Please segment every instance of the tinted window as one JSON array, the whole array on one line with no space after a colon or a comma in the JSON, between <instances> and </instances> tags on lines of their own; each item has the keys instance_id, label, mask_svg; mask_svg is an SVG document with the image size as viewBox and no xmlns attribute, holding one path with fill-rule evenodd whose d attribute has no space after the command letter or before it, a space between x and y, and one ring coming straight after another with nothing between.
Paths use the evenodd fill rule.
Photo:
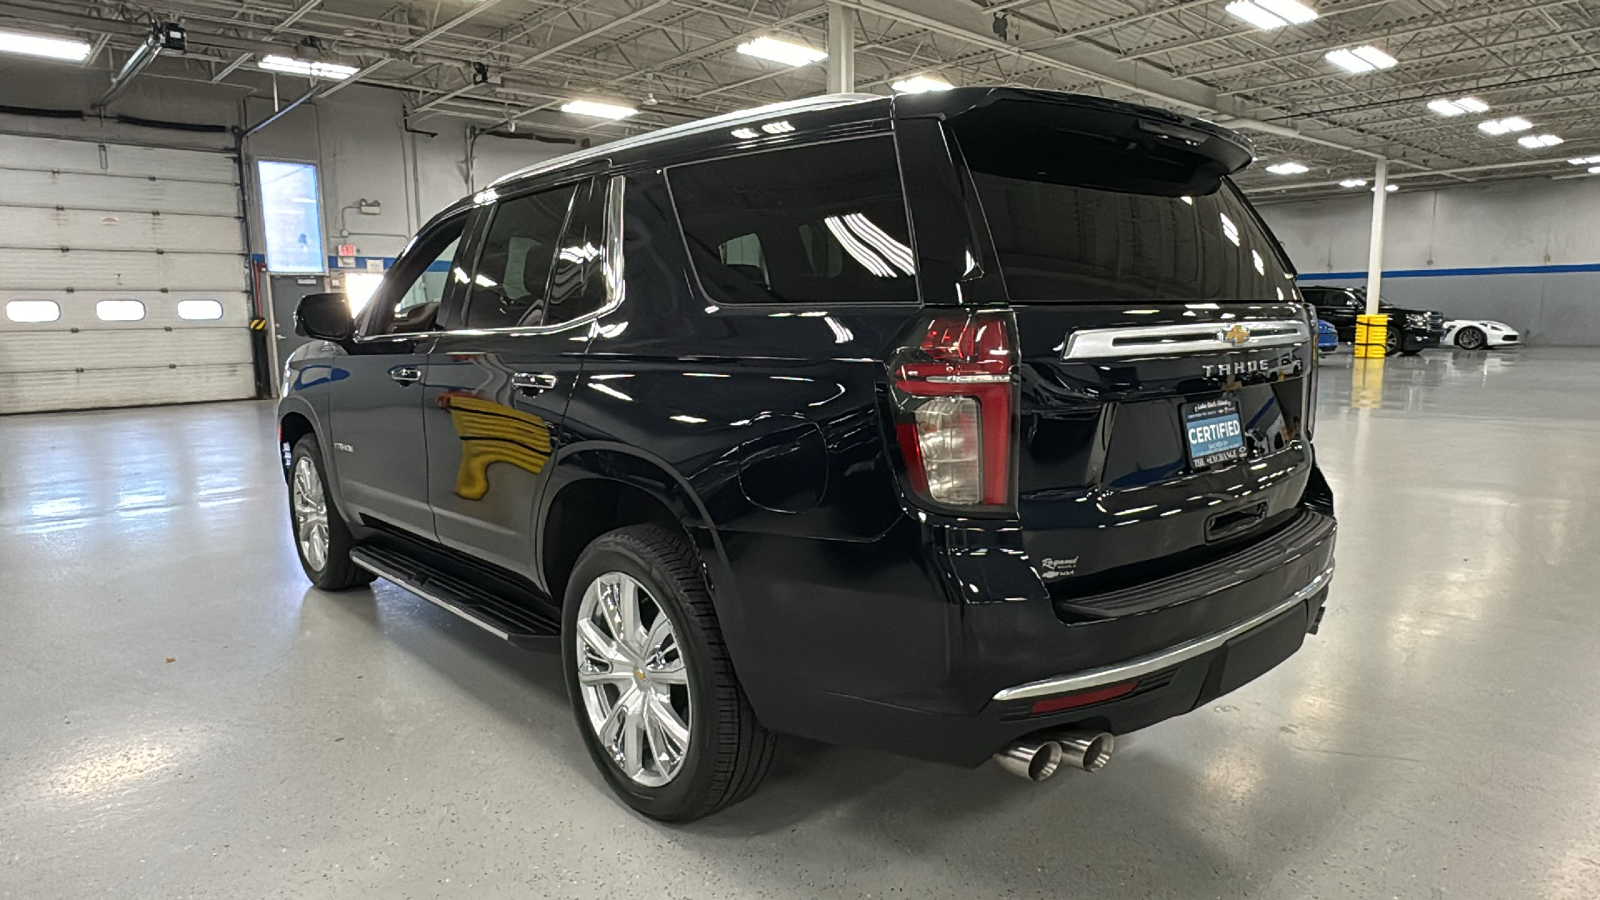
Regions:
<instances>
[{"instance_id":1,"label":"tinted window","mask_svg":"<svg viewBox=\"0 0 1600 900\"><path fill-rule=\"evenodd\" d=\"M373 319L368 334L395 334L424 332L433 329L441 303L452 279L458 280L464 276L454 263L466 219L461 216L418 238L402 255L373 296L381 300L372 313Z\"/></svg>"},{"instance_id":2,"label":"tinted window","mask_svg":"<svg viewBox=\"0 0 1600 900\"><path fill-rule=\"evenodd\" d=\"M471 284L471 293L466 314L468 328L495 328L540 323L558 241L577 188L570 185L505 200L496 207Z\"/></svg>"},{"instance_id":3,"label":"tinted window","mask_svg":"<svg viewBox=\"0 0 1600 900\"><path fill-rule=\"evenodd\" d=\"M603 270L606 247L605 228L606 182L592 182L579 193L556 255L544 321L547 325L569 322L598 310L604 306L607 296Z\"/></svg>"},{"instance_id":4,"label":"tinted window","mask_svg":"<svg viewBox=\"0 0 1600 900\"><path fill-rule=\"evenodd\" d=\"M674 201L703 289L716 301L812 303L916 300L915 267L892 137L885 136L773 151L677 167L668 171Z\"/></svg>"},{"instance_id":5,"label":"tinted window","mask_svg":"<svg viewBox=\"0 0 1600 900\"><path fill-rule=\"evenodd\" d=\"M1001 131L964 129L959 118L952 129L971 169L1009 294L1016 300L1038 302L1149 300L1154 301L1293 300L1293 284L1275 245L1235 189L1203 160L1109 140L1101 135L1018 123Z\"/></svg>"}]
</instances>

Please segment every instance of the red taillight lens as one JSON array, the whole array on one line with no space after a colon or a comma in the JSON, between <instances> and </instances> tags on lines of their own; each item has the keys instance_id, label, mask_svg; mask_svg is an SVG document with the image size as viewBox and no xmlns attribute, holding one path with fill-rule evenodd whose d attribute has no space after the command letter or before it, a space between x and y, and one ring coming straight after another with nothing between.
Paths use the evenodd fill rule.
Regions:
<instances>
[{"instance_id":1,"label":"red taillight lens","mask_svg":"<svg viewBox=\"0 0 1600 900\"><path fill-rule=\"evenodd\" d=\"M1013 372L1015 361L1013 326L1007 313L963 313L936 316L927 322L917 346L906 348L890 363L897 400L897 435L913 491L938 505L962 509L1005 508L1014 507Z\"/></svg>"}]
</instances>

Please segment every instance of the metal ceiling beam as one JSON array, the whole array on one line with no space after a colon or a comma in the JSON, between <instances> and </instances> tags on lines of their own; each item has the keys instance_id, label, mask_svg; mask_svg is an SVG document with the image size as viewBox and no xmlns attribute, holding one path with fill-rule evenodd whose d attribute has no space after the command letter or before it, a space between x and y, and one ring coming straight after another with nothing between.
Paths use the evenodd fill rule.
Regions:
<instances>
[{"instance_id":1,"label":"metal ceiling beam","mask_svg":"<svg viewBox=\"0 0 1600 900\"><path fill-rule=\"evenodd\" d=\"M438 37L445 34L486 11L500 4L504 0L481 0L476 5L435 28L404 44L399 48L400 52L408 52L416 50ZM350 77L331 86L320 94L320 98L326 98L351 85L360 82L392 61L392 56L380 60L355 73Z\"/></svg>"},{"instance_id":2,"label":"metal ceiling beam","mask_svg":"<svg viewBox=\"0 0 1600 900\"><path fill-rule=\"evenodd\" d=\"M632 21L670 4L673 0L655 0L657 1L543 49L505 68L508 72L526 68L549 56L590 39L597 35ZM424 113L436 108L442 102L463 95L480 85L468 84L428 103L412 111L412 115Z\"/></svg>"}]
</instances>

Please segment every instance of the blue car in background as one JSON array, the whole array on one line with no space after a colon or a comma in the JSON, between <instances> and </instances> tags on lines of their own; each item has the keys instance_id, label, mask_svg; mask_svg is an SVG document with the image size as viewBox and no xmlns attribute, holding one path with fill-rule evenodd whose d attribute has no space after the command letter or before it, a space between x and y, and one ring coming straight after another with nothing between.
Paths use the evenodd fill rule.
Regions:
<instances>
[{"instance_id":1,"label":"blue car in background","mask_svg":"<svg viewBox=\"0 0 1600 900\"><path fill-rule=\"evenodd\" d=\"M1318 319L1317 324L1318 331L1317 340L1317 347L1320 352L1329 352L1335 350L1338 345L1338 337L1334 325L1326 320Z\"/></svg>"}]
</instances>

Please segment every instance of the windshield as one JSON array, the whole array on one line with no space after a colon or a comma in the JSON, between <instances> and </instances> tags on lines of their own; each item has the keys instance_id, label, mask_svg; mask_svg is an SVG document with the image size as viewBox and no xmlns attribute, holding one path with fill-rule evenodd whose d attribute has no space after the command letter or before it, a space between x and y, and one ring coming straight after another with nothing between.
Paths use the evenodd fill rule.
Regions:
<instances>
[{"instance_id":1,"label":"windshield","mask_svg":"<svg viewBox=\"0 0 1600 900\"><path fill-rule=\"evenodd\" d=\"M950 128L972 174L1011 300L1022 302L1165 301L1293 301L1293 275L1281 260L1279 249L1241 195L1211 160L1153 137L1148 143L1061 128L1020 116L1003 129L977 128L957 117Z\"/></svg>"}]
</instances>

